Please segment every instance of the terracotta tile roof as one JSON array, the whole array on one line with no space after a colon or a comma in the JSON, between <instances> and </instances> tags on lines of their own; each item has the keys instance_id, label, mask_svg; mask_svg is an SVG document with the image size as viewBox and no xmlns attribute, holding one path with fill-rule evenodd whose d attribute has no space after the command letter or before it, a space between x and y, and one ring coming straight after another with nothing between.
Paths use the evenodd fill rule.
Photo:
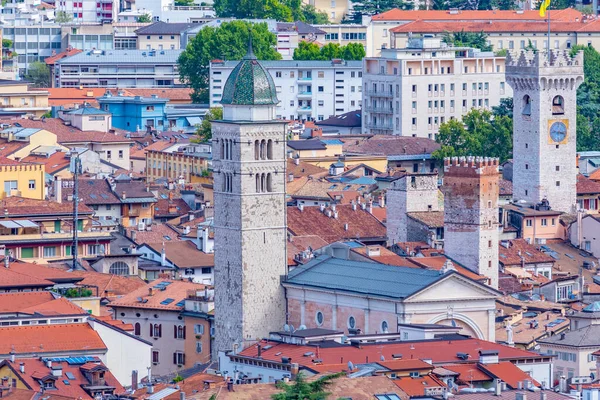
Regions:
<instances>
[{"instance_id":1,"label":"terracotta tile roof","mask_svg":"<svg viewBox=\"0 0 600 400\"><path fill-rule=\"evenodd\" d=\"M365 193L369 193L376 189L376 185L351 184L347 183L331 182L324 180L302 179L303 184L297 187L288 184L286 190L288 195L290 195L295 198L323 199L329 201L330 199L329 192L342 191Z\"/></svg>"},{"instance_id":2,"label":"terracotta tile roof","mask_svg":"<svg viewBox=\"0 0 600 400\"><path fill-rule=\"evenodd\" d=\"M182 199L171 199L173 200L159 198L155 206L155 217L166 217L171 218L183 215L188 213L191 209L187 203Z\"/></svg>"},{"instance_id":3,"label":"terracotta tile roof","mask_svg":"<svg viewBox=\"0 0 600 400\"><path fill-rule=\"evenodd\" d=\"M415 377L403 377L391 381L395 384L411 397L417 397L430 395L429 394L426 389L433 388L446 388L446 386L443 382L433 375L425 375L427 376Z\"/></svg>"},{"instance_id":4,"label":"terracotta tile roof","mask_svg":"<svg viewBox=\"0 0 600 400\"><path fill-rule=\"evenodd\" d=\"M111 189L110 184L107 179L79 179L79 196L86 205L93 206L91 205L121 204L120 200ZM73 187L65 187L66 184L72 184L73 180L69 181L63 181L62 195L64 204L70 204L68 201L68 197L73 194Z\"/></svg>"},{"instance_id":5,"label":"terracotta tile roof","mask_svg":"<svg viewBox=\"0 0 600 400\"><path fill-rule=\"evenodd\" d=\"M582 175L583 174L577 174L577 195L588 194L600 194L600 183L593 180Z\"/></svg>"},{"instance_id":6,"label":"terracotta tile roof","mask_svg":"<svg viewBox=\"0 0 600 400\"><path fill-rule=\"evenodd\" d=\"M0 156L3 157L7 157L19 150L29 145L29 143L27 142L19 142L15 141L9 142L5 139L0 139Z\"/></svg>"},{"instance_id":7,"label":"terracotta tile roof","mask_svg":"<svg viewBox=\"0 0 600 400\"><path fill-rule=\"evenodd\" d=\"M287 160L286 174L293 174L294 178L298 178L302 176L311 176L322 177L328 175L328 170L300 160L298 159L293 160L289 158ZM298 164L295 163L298 162Z\"/></svg>"},{"instance_id":8,"label":"terracotta tile roof","mask_svg":"<svg viewBox=\"0 0 600 400\"><path fill-rule=\"evenodd\" d=\"M518 389L518 382L521 382L525 380L530 380L537 387L541 386L538 382L532 379L531 376L522 370L517 366L510 362L501 362L494 364L478 364L478 367L486 373L491 375L492 377L501 379L504 382L512 389Z\"/></svg>"},{"instance_id":9,"label":"terracotta tile roof","mask_svg":"<svg viewBox=\"0 0 600 400\"><path fill-rule=\"evenodd\" d=\"M360 348L350 345L346 345L327 347L319 345L318 358L322 360L323 364L338 364L342 356L345 362L351 361L355 364L364 363L367 356L370 360L379 360L382 355L388 360L393 360L392 354L402 354L404 359L431 359L434 366L459 363L463 362L457 358L457 352L469 353L469 362L479 362L479 350L498 350L500 361L523 359L539 357L536 353L487 341L467 337L460 339L444 340L440 339L417 341L366 343L361 344ZM313 364L311 357L305 357L304 353L311 352L316 353L317 345L299 345L263 340L261 355L264 360L281 361L281 357L290 357L301 365L309 367ZM243 350L240 355L251 357L257 357L257 345L252 345ZM267 344L273 346L265 351L264 346ZM317 358L316 354L313 358Z\"/></svg>"},{"instance_id":10,"label":"terracotta tile roof","mask_svg":"<svg viewBox=\"0 0 600 400\"><path fill-rule=\"evenodd\" d=\"M0 269L0 288L6 289L15 288L44 288L54 286L54 282L52 282L46 279L36 277L14 271L11 269L7 269L2 266Z\"/></svg>"},{"instance_id":11,"label":"terracotta tile roof","mask_svg":"<svg viewBox=\"0 0 600 400\"><path fill-rule=\"evenodd\" d=\"M83 365L74 365L63 362L53 361L52 366L58 366L62 367L62 376L55 379L54 384L56 388L51 391L44 392L49 393L67 398L92 400L93 398L84 388L89 385L94 386L86 377L84 373L94 369L99 369L104 371L105 385L115 388L115 394L122 394L126 391L113 375L101 361L98 360L93 362L89 362ZM31 389L40 392L41 386L39 379L52 376L52 369L47 366L44 361L37 358L20 358L14 363L6 362L13 371L13 373ZM19 369L19 363L23 363L25 368L25 373L21 373ZM68 372L75 379L70 379L66 376ZM64 382L68 380L68 385Z\"/></svg>"},{"instance_id":12,"label":"terracotta tile roof","mask_svg":"<svg viewBox=\"0 0 600 400\"><path fill-rule=\"evenodd\" d=\"M3 199L0 203L0 205L3 209L8 210L8 217L13 218L19 216L48 216L71 215L73 210L72 204L68 203L59 203L47 200L40 200L14 196ZM83 215L90 215L94 212L90 208L82 204L79 207L79 212Z\"/></svg>"},{"instance_id":13,"label":"terracotta tile roof","mask_svg":"<svg viewBox=\"0 0 600 400\"><path fill-rule=\"evenodd\" d=\"M183 103L184 102L189 103L193 103L190 96L193 90L189 88L128 88L125 90L133 96L150 97L153 95L156 95L160 98L166 98L173 102Z\"/></svg>"},{"instance_id":14,"label":"terracotta tile roof","mask_svg":"<svg viewBox=\"0 0 600 400\"><path fill-rule=\"evenodd\" d=\"M348 139L344 141L343 149L345 153L356 154L381 155L389 156L398 155L408 155L429 154L440 148L439 144L432 140L427 138L419 138L407 136L375 135L365 140Z\"/></svg>"},{"instance_id":15,"label":"terracotta tile roof","mask_svg":"<svg viewBox=\"0 0 600 400\"><path fill-rule=\"evenodd\" d=\"M63 297L61 297L51 301L19 310L20 313L29 314L37 314L45 316L74 315L87 315L87 312L80 307Z\"/></svg>"},{"instance_id":16,"label":"terracotta tile roof","mask_svg":"<svg viewBox=\"0 0 600 400\"><path fill-rule=\"evenodd\" d=\"M23 165L22 164L22 163L18 161L13 160L2 156L0 156L0 166ZM28 161L24 159L23 159L23 161Z\"/></svg>"},{"instance_id":17,"label":"terracotta tile roof","mask_svg":"<svg viewBox=\"0 0 600 400\"><path fill-rule=\"evenodd\" d=\"M421 268L436 270L441 270L443 266L448 259L446 256L442 255L441 256L421 257L411 257L407 259L415 265ZM453 261L454 267L458 273L464 276L477 281L488 280L485 276L477 274Z\"/></svg>"},{"instance_id":18,"label":"terracotta tile roof","mask_svg":"<svg viewBox=\"0 0 600 400\"><path fill-rule=\"evenodd\" d=\"M68 167L71 159L67 157L65 152L58 151L48 157L40 155L30 155L22 159L23 162L28 162L41 164L45 164L45 172L49 174L53 174L56 172Z\"/></svg>"},{"instance_id":19,"label":"terracotta tile roof","mask_svg":"<svg viewBox=\"0 0 600 400\"><path fill-rule=\"evenodd\" d=\"M78 49L72 48L48 57L44 59L44 62L48 65L54 65L57 61L62 59L82 52L82 50ZM50 88L46 90L50 91Z\"/></svg>"},{"instance_id":20,"label":"terracotta tile roof","mask_svg":"<svg viewBox=\"0 0 600 400\"><path fill-rule=\"evenodd\" d=\"M431 211L429 212L412 212L406 213L409 217L417 221L430 228L444 228L444 211Z\"/></svg>"},{"instance_id":21,"label":"terracotta tile roof","mask_svg":"<svg viewBox=\"0 0 600 400\"><path fill-rule=\"evenodd\" d=\"M106 274L90 271L70 271L69 274L79 278L84 278L78 284L82 286L98 287L98 296L105 298L112 298L125 295L137 289L146 285L146 283L138 276L122 276L111 274Z\"/></svg>"},{"instance_id":22,"label":"terracotta tile roof","mask_svg":"<svg viewBox=\"0 0 600 400\"><path fill-rule=\"evenodd\" d=\"M357 191L331 191L326 193L333 202L334 200L336 204L350 204L358 198L356 197L361 197L361 194Z\"/></svg>"},{"instance_id":23,"label":"terracotta tile roof","mask_svg":"<svg viewBox=\"0 0 600 400\"><path fill-rule=\"evenodd\" d=\"M517 10L461 10L456 12L445 10L407 10L393 9L386 12L373 16L372 20L377 21L381 20L404 21L424 20L433 21L437 20L442 21L446 20L451 21L466 21L470 20L477 21L501 20L510 21L540 21L539 11L535 10L515 11ZM566 21L571 21L582 20L583 14L575 9L553 10L550 16L551 20Z\"/></svg>"},{"instance_id":24,"label":"terracotta tile roof","mask_svg":"<svg viewBox=\"0 0 600 400\"><path fill-rule=\"evenodd\" d=\"M432 33L464 31L469 32L484 32L488 33L495 32L531 32L540 33L548 30L548 23L538 19L538 21L487 21L483 22L461 21L428 22L420 20L411 22L389 30L393 33L406 33L410 32L421 33ZM584 27L584 23L578 22L570 22L556 21L551 23L551 30L554 32L575 32Z\"/></svg>"},{"instance_id":25,"label":"terracotta tile roof","mask_svg":"<svg viewBox=\"0 0 600 400\"><path fill-rule=\"evenodd\" d=\"M381 264L403 266L411 266L407 259L398 255L382 246L370 246L373 247L378 247L380 254L376 255L368 256L368 246L363 247L351 248L351 251L361 255Z\"/></svg>"},{"instance_id":26,"label":"terracotta tile roof","mask_svg":"<svg viewBox=\"0 0 600 400\"><path fill-rule=\"evenodd\" d=\"M162 140L149 144L147 147L132 148L130 154L130 159L145 160L146 158L146 153L151 150L161 151L166 149L174 145L174 143Z\"/></svg>"},{"instance_id":27,"label":"terracotta tile roof","mask_svg":"<svg viewBox=\"0 0 600 400\"><path fill-rule=\"evenodd\" d=\"M18 326L3 327L0 331L0 354L5 358L13 349L17 355L24 354L34 354L57 353L68 354L69 352L88 351L104 352L108 349L98 334L86 323L79 324L65 324Z\"/></svg>"},{"instance_id":28,"label":"terracotta tile roof","mask_svg":"<svg viewBox=\"0 0 600 400\"><path fill-rule=\"evenodd\" d=\"M564 330L569 326L570 322L568 319L559 314L550 311L540 313L533 317L525 317L512 324L513 330L513 339L514 343L527 346L532 344L538 340L547 337L548 335L555 334ZM508 339L506 329L503 323L496 323L496 342L506 343ZM513 308L512 313L516 312ZM533 325L531 323L535 321Z\"/></svg>"},{"instance_id":29,"label":"terracotta tile roof","mask_svg":"<svg viewBox=\"0 0 600 400\"><path fill-rule=\"evenodd\" d=\"M194 291L204 290L206 286L204 285L187 281L163 280L158 279L152 282L131 292L124 296L110 303L111 307L123 307L152 309L172 311L182 311L185 305L177 305L187 297L189 291ZM162 282L171 282L165 286L165 291L155 287ZM136 299L141 298L146 302L141 302ZM152 295L150 295L150 289L152 289ZM170 303L167 299L171 299Z\"/></svg>"},{"instance_id":30,"label":"terracotta tile roof","mask_svg":"<svg viewBox=\"0 0 600 400\"><path fill-rule=\"evenodd\" d=\"M515 400L519 397L516 396L523 393L523 391L511 390L504 390L500 396L496 396L493 392L486 392L467 394L455 394L454 399L459 400ZM567 395L555 392L552 390L546 390L543 392L546 396L547 400L571 400L572 398Z\"/></svg>"},{"instance_id":31,"label":"terracotta tile roof","mask_svg":"<svg viewBox=\"0 0 600 400\"><path fill-rule=\"evenodd\" d=\"M413 254L418 254L418 252L427 251L425 250L431 249L427 243L418 241L419 242L399 242L395 243L396 246L409 256ZM441 253L444 251L436 250L437 252Z\"/></svg>"},{"instance_id":32,"label":"terracotta tile roof","mask_svg":"<svg viewBox=\"0 0 600 400\"><path fill-rule=\"evenodd\" d=\"M600 169L597 169L589 175L589 179L593 180L594 181L600 181Z\"/></svg>"},{"instance_id":33,"label":"terracotta tile roof","mask_svg":"<svg viewBox=\"0 0 600 400\"><path fill-rule=\"evenodd\" d=\"M127 199L136 198L155 198L154 194L148 190L146 185L144 182L136 181L132 181L128 182L120 182L116 183L114 191L116 195L122 197L122 193L125 193Z\"/></svg>"},{"instance_id":34,"label":"terracotta tile roof","mask_svg":"<svg viewBox=\"0 0 600 400\"><path fill-rule=\"evenodd\" d=\"M302 252L307 250L310 248L313 250L317 250L329 244L327 241L318 236L310 235L305 236L293 236L292 241L287 243L288 265L294 265L294 257Z\"/></svg>"},{"instance_id":35,"label":"terracotta tile roof","mask_svg":"<svg viewBox=\"0 0 600 400\"><path fill-rule=\"evenodd\" d=\"M74 276L69 273L59 269L46 266L47 265L29 263L20 261L11 261L9 269L1 268L5 271L8 271L28 277L33 280L40 279L50 281L53 285L56 283L76 283L80 281L78 277ZM0 263L3 262L4 257L0 257Z\"/></svg>"},{"instance_id":36,"label":"terracotta tile roof","mask_svg":"<svg viewBox=\"0 0 600 400\"><path fill-rule=\"evenodd\" d=\"M127 323L122 322L124 321L114 319L112 315L103 315L99 316L94 316L94 319L101 321L123 331L130 332L134 331L134 327L133 324Z\"/></svg>"},{"instance_id":37,"label":"terracotta tile roof","mask_svg":"<svg viewBox=\"0 0 600 400\"><path fill-rule=\"evenodd\" d=\"M550 263L554 264L555 259L543 252L539 250L533 245L529 244L525 239L515 239L511 240L501 241L499 248L499 263L505 266L509 266L516 265L520 266L522 263L521 257L523 257L525 264Z\"/></svg>"},{"instance_id":38,"label":"terracotta tile roof","mask_svg":"<svg viewBox=\"0 0 600 400\"><path fill-rule=\"evenodd\" d=\"M137 227L132 227L126 228L127 236L128 238L132 238L132 232L134 232L135 238L134 242L138 244L149 243L155 243L175 241L180 241L179 235L177 231L170 227L166 224L151 224L151 230L139 231L138 232ZM165 238L168 237L169 239Z\"/></svg>"},{"instance_id":39,"label":"terracotta tile roof","mask_svg":"<svg viewBox=\"0 0 600 400\"><path fill-rule=\"evenodd\" d=\"M17 400L33 400L39 392L27 389L12 388L11 391L6 394L2 395L4 399Z\"/></svg>"},{"instance_id":40,"label":"terracotta tile roof","mask_svg":"<svg viewBox=\"0 0 600 400\"><path fill-rule=\"evenodd\" d=\"M321 212L319 207L305 207L302 212L296 207L287 207L288 227L288 231L295 236L306 236L315 235L330 243L341 240L348 239L355 239L382 238L386 238L386 229L384 225L372 215L359 207L354 211L350 205L340 205L335 207L338 214L338 218L328 217L325 213Z\"/></svg>"},{"instance_id":41,"label":"terracotta tile roof","mask_svg":"<svg viewBox=\"0 0 600 400\"><path fill-rule=\"evenodd\" d=\"M511 196L513 193L513 185L511 181L501 178L499 180L499 195L502 196Z\"/></svg>"},{"instance_id":42,"label":"terracotta tile roof","mask_svg":"<svg viewBox=\"0 0 600 400\"><path fill-rule=\"evenodd\" d=\"M191 241L187 241L165 242L164 243L165 254L168 260L175 264L179 268L208 267L214 267L214 253L205 253L197 249L197 248ZM162 242L160 243L145 243L159 253L161 253L162 246Z\"/></svg>"},{"instance_id":43,"label":"terracotta tile roof","mask_svg":"<svg viewBox=\"0 0 600 400\"><path fill-rule=\"evenodd\" d=\"M62 144L73 143L86 143L90 142L95 143L132 143L131 139L124 136L124 134L108 133L97 131L82 131L73 126L66 126L62 120L55 118L48 118L43 121L37 120L22 119L17 122L20 126L27 128L33 128L44 129L55 134L58 142Z\"/></svg>"},{"instance_id":44,"label":"terracotta tile roof","mask_svg":"<svg viewBox=\"0 0 600 400\"><path fill-rule=\"evenodd\" d=\"M372 215L376 217L379 221L385 224L387 221L387 208L383 207L381 207L373 206L372 211Z\"/></svg>"},{"instance_id":45,"label":"terracotta tile roof","mask_svg":"<svg viewBox=\"0 0 600 400\"><path fill-rule=\"evenodd\" d=\"M444 368L451 371L456 372L460 374L457 379L461 381L460 383L469 385L473 382L478 382L491 381L493 377L491 377L477 367L478 364L470 363L468 364L452 364L444 365L443 369Z\"/></svg>"},{"instance_id":46,"label":"terracotta tile roof","mask_svg":"<svg viewBox=\"0 0 600 400\"><path fill-rule=\"evenodd\" d=\"M45 291L36 291L32 292L24 292L0 293L0 313L13 313L24 309L51 301L55 299L51 292Z\"/></svg>"}]
</instances>

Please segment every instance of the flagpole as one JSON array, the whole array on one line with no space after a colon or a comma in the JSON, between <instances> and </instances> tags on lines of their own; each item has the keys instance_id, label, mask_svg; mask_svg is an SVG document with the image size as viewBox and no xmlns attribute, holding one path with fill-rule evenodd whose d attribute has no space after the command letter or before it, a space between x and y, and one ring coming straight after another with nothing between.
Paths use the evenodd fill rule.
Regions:
<instances>
[{"instance_id":1,"label":"flagpole","mask_svg":"<svg viewBox=\"0 0 600 400\"><path fill-rule=\"evenodd\" d=\"M551 44L550 36L551 32L550 34L550 11L548 8L547 12L548 22L548 39L547 54L548 60L550 63L550 42Z\"/></svg>"}]
</instances>

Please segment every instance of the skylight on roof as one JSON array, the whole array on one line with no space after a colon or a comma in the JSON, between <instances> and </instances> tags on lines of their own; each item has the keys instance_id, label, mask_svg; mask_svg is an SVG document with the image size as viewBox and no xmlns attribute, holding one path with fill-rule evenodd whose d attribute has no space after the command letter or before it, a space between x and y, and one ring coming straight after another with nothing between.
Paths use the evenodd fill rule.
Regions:
<instances>
[{"instance_id":1,"label":"skylight on roof","mask_svg":"<svg viewBox=\"0 0 600 400\"><path fill-rule=\"evenodd\" d=\"M90 194L90 198L95 199L99 198L96 196L98 195L93 194Z\"/></svg>"},{"instance_id":2,"label":"skylight on roof","mask_svg":"<svg viewBox=\"0 0 600 400\"><path fill-rule=\"evenodd\" d=\"M167 305L173 302L175 300L171 298L168 298L160 302L161 305Z\"/></svg>"},{"instance_id":3,"label":"skylight on roof","mask_svg":"<svg viewBox=\"0 0 600 400\"><path fill-rule=\"evenodd\" d=\"M105 199L108 199L109 197L109 196L105 194L101 194L101 197Z\"/></svg>"},{"instance_id":4,"label":"skylight on roof","mask_svg":"<svg viewBox=\"0 0 600 400\"><path fill-rule=\"evenodd\" d=\"M65 372L66 377L71 380L74 380L75 378L75 376L71 373L73 372Z\"/></svg>"},{"instance_id":5,"label":"skylight on roof","mask_svg":"<svg viewBox=\"0 0 600 400\"><path fill-rule=\"evenodd\" d=\"M70 385L70 384L69 380L63 380L63 383L66 385Z\"/></svg>"},{"instance_id":6,"label":"skylight on roof","mask_svg":"<svg viewBox=\"0 0 600 400\"><path fill-rule=\"evenodd\" d=\"M167 199L168 197L168 196L164 194L159 195L162 197L160 198Z\"/></svg>"},{"instance_id":7,"label":"skylight on roof","mask_svg":"<svg viewBox=\"0 0 600 400\"><path fill-rule=\"evenodd\" d=\"M162 237L166 240L169 240L170 242L171 238L171 237L167 235L166 235Z\"/></svg>"},{"instance_id":8,"label":"skylight on roof","mask_svg":"<svg viewBox=\"0 0 600 400\"><path fill-rule=\"evenodd\" d=\"M176 304L177 307L183 307L185 304L185 300L182 300L177 303Z\"/></svg>"}]
</instances>

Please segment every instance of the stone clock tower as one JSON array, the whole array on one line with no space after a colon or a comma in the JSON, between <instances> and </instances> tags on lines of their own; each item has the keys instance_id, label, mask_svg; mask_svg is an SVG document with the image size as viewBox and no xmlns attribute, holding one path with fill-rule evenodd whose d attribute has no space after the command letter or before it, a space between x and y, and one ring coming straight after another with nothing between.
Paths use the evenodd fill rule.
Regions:
<instances>
[{"instance_id":1,"label":"stone clock tower","mask_svg":"<svg viewBox=\"0 0 600 400\"><path fill-rule=\"evenodd\" d=\"M287 273L285 179L286 123L275 119L275 108L278 101L273 79L253 55L251 42L247 54L234 69L225 83L222 99L223 119L212 123L213 145L215 254L215 352L229 350L240 351L258 339L268 337L270 331L281 330L285 324L286 306L281 277Z\"/></svg>"},{"instance_id":2,"label":"stone clock tower","mask_svg":"<svg viewBox=\"0 0 600 400\"><path fill-rule=\"evenodd\" d=\"M546 52L525 51L515 55L508 54L506 62L506 81L513 89L513 201L524 200L531 203L538 203L546 197L552 209L565 212L574 212L576 203L576 94L578 86L583 82L583 51L579 52L575 57L571 58L568 51L552 51L549 58Z\"/></svg>"}]
</instances>

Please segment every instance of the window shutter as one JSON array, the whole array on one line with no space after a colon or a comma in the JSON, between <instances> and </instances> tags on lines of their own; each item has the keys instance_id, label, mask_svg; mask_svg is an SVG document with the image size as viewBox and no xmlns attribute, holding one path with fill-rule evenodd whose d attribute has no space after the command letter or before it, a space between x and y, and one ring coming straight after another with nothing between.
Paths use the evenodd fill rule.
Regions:
<instances>
[{"instance_id":1,"label":"window shutter","mask_svg":"<svg viewBox=\"0 0 600 400\"><path fill-rule=\"evenodd\" d=\"M186 327L184 324L183 329L183 339L186 339Z\"/></svg>"},{"instance_id":2,"label":"window shutter","mask_svg":"<svg viewBox=\"0 0 600 400\"><path fill-rule=\"evenodd\" d=\"M182 364L185 364L185 353L183 353L182 356Z\"/></svg>"},{"instance_id":3,"label":"window shutter","mask_svg":"<svg viewBox=\"0 0 600 400\"><path fill-rule=\"evenodd\" d=\"M174 338L177 339L177 325L174 325Z\"/></svg>"},{"instance_id":4,"label":"window shutter","mask_svg":"<svg viewBox=\"0 0 600 400\"><path fill-rule=\"evenodd\" d=\"M153 332L154 334L153 329L153 324L150 324L150 337L153 337Z\"/></svg>"},{"instance_id":5,"label":"window shutter","mask_svg":"<svg viewBox=\"0 0 600 400\"><path fill-rule=\"evenodd\" d=\"M158 334L159 333L158 337L160 337L158 338L162 337L162 324L159 324L158 326L159 330Z\"/></svg>"},{"instance_id":6,"label":"window shutter","mask_svg":"<svg viewBox=\"0 0 600 400\"><path fill-rule=\"evenodd\" d=\"M173 353L173 364L177 364L177 353Z\"/></svg>"}]
</instances>

